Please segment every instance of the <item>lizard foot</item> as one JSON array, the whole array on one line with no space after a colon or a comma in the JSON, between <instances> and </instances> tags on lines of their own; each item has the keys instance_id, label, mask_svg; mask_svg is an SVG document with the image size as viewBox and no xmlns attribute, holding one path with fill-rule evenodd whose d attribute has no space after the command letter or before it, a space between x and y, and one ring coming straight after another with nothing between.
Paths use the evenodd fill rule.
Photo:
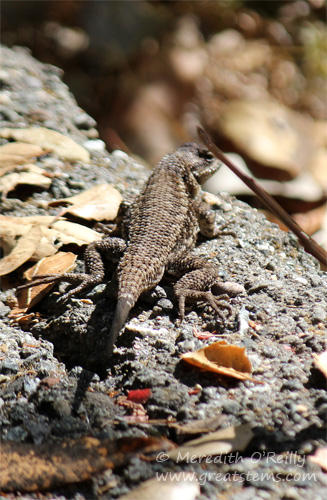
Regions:
<instances>
[{"instance_id":1,"label":"lizard foot","mask_svg":"<svg viewBox=\"0 0 327 500\"><path fill-rule=\"evenodd\" d=\"M22 285L17 288L18 291L32 287L44 284L53 283L58 283L62 281L66 281L72 284L76 284L77 286L62 296L58 300L63 301L74 295L78 294L88 288L93 287L103 282L103 275L92 275L81 273L63 273L65 274L51 275L41 275L37 276L35 280Z\"/></svg>"},{"instance_id":2,"label":"lizard foot","mask_svg":"<svg viewBox=\"0 0 327 500\"><path fill-rule=\"evenodd\" d=\"M178 293L179 315L181 320L183 320L185 315L185 303L186 299L188 299L207 302L217 314L219 316L223 323L225 323L225 317L222 312L222 308L228 310L228 316L230 316L232 312L232 307L224 300L230 298L226 294L218 296L214 296L211 291L203 291L185 290L183 291L179 291Z\"/></svg>"}]
</instances>

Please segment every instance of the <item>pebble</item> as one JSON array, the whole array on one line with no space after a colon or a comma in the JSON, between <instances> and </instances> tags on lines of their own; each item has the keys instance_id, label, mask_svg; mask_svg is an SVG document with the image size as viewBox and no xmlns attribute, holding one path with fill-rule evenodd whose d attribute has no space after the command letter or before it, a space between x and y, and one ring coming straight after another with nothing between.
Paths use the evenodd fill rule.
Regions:
<instances>
[{"instance_id":1,"label":"pebble","mask_svg":"<svg viewBox=\"0 0 327 500\"><path fill-rule=\"evenodd\" d=\"M273 255L275 251L274 247L270 245L267 243L259 243L261 244L257 244L256 247L259 251L266 255Z\"/></svg>"},{"instance_id":2,"label":"pebble","mask_svg":"<svg viewBox=\"0 0 327 500\"><path fill-rule=\"evenodd\" d=\"M2 121L15 122L19 121L19 114L14 111L6 106L2 106L1 104L0 109L1 122Z\"/></svg>"},{"instance_id":3,"label":"pebble","mask_svg":"<svg viewBox=\"0 0 327 500\"><path fill-rule=\"evenodd\" d=\"M28 432L21 426L15 426L17 427L12 427L4 436L5 440L8 441L25 441L25 440L28 436Z\"/></svg>"},{"instance_id":4,"label":"pebble","mask_svg":"<svg viewBox=\"0 0 327 500\"><path fill-rule=\"evenodd\" d=\"M196 343L192 340L187 340L183 342L180 342L178 345L178 350L180 353L191 352L195 350L196 349L195 344Z\"/></svg>"},{"instance_id":5,"label":"pebble","mask_svg":"<svg viewBox=\"0 0 327 500\"><path fill-rule=\"evenodd\" d=\"M40 379L36 377L37 378L31 379L25 379L24 382L24 391L27 397L29 397L34 394L37 390L38 386L40 382Z\"/></svg>"},{"instance_id":6,"label":"pebble","mask_svg":"<svg viewBox=\"0 0 327 500\"><path fill-rule=\"evenodd\" d=\"M223 412L228 414L237 415L240 411L241 408L239 403L235 401L230 401L226 403L225 403L222 408Z\"/></svg>"},{"instance_id":7,"label":"pebble","mask_svg":"<svg viewBox=\"0 0 327 500\"><path fill-rule=\"evenodd\" d=\"M215 388L211 387L204 387L201 394L201 401L206 402L206 403L211 401L212 399L216 399L217 397L217 391Z\"/></svg>"},{"instance_id":8,"label":"pebble","mask_svg":"<svg viewBox=\"0 0 327 500\"><path fill-rule=\"evenodd\" d=\"M298 276L295 278L295 282L296 281L301 284L306 285L308 284L308 280L300 276Z\"/></svg>"},{"instance_id":9,"label":"pebble","mask_svg":"<svg viewBox=\"0 0 327 500\"><path fill-rule=\"evenodd\" d=\"M0 373L4 374L17 373L19 370L19 366L17 362L11 359L4 359L0 364Z\"/></svg>"},{"instance_id":10,"label":"pebble","mask_svg":"<svg viewBox=\"0 0 327 500\"><path fill-rule=\"evenodd\" d=\"M325 404L321 404L318 408L318 416L324 420L326 421L327 417L327 403L323 403Z\"/></svg>"},{"instance_id":11,"label":"pebble","mask_svg":"<svg viewBox=\"0 0 327 500\"><path fill-rule=\"evenodd\" d=\"M104 142L102 140L98 139L95 139L84 142L83 146L89 151L92 152L104 152L106 148L106 146Z\"/></svg>"},{"instance_id":12,"label":"pebble","mask_svg":"<svg viewBox=\"0 0 327 500\"><path fill-rule=\"evenodd\" d=\"M276 269L276 268L275 264L269 261L266 265L266 269L271 271L275 271Z\"/></svg>"},{"instance_id":13,"label":"pebble","mask_svg":"<svg viewBox=\"0 0 327 500\"><path fill-rule=\"evenodd\" d=\"M249 312L245 309L244 305L239 312L238 315L238 332L240 335L244 335L248 330L249 328Z\"/></svg>"},{"instance_id":14,"label":"pebble","mask_svg":"<svg viewBox=\"0 0 327 500\"><path fill-rule=\"evenodd\" d=\"M95 120L85 112L81 112L74 117L73 120L76 126L80 129L89 129L95 127L97 125Z\"/></svg>"},{"instance_id":15,"label":"pebble","mask_svg":"<svg viewBox=\"0 0 327 500\"><path fill-rule=\"evenodd\" d=\"M8 85L10 86L11 79L10 74L6 71L2 69L0 69L0 80L3 86L4 85Z\"/></svg>"},{"instance_id":16,"label":"pebble","mask_svg":"<svg viewBox=\"0 0 327 500\"><path fill-rule=\"evenodd\" d=\"M326 310L319 306L317 306L313 308L312 315L312 322L315 324L320 322L324 322L326 318Z\"/></svg>"},{"instance_id":17,"label":"pebble","mask_svg":"<svg viewBox=\"0 0 327 500\"><path fill-rule=\"evenodd\" d=\"M163 298L157 302L157 304L158 306L162 308L162 309L167 311L175 309L173 304L169 299Z\"/></svg>"},{"instance_id":18,"label":"pebble","mask_svg":"<svg viewBox=\"0 0 327 500\"><path fill-rule=\"evenodd\" d=\"M120 159L124 161L129 161L129 156L124 152L120 150L116 150L112 152L112 156L115 158Z\"/></svg>"},{"instance_id":19,"label":"pebble","mask_svg":"<svg viewBox=\"0 0 327 500\"><path fill-rule=\"evenodd\" d=\"M2 90L4 91L0 91L0 105L4 105L9 106L11 104L11 100L9 92Z\"/></svg>"},{"instance_id":20,"label":"pebble","mask_svg":"<svg viewBox=\"0 0 327 500\"><path fill-rule=\"evenodd\" d=\"M32 76L29 76L25 77L25 82L27 86L31 87L31 89L40 89L44 86L43 85L39 78L37 78Z\"/></svg>"},{"instance_id":21,"label":"pebble","mask_svg":"<svg viewBox=\"0 0 327 500\"><path fill-rule=\"evenodd\" d=\"M228 212L232 211L233 209L231 204L226 202L222 204L221 207L222 210L227 213Z\"/></svg>"}]
</instances>

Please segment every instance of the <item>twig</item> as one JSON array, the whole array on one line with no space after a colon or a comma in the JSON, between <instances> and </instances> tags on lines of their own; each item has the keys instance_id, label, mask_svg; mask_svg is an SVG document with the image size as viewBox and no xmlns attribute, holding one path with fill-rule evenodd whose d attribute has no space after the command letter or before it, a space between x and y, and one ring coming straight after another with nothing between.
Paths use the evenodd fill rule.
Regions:
<instances>
[{"instance_id":1,"label":"twig","mask_svg":"<svg viewBox=\"0 0 327 500\"><path fill-rule=\"evenodd\" d=\"M224 163L228 167L255 193L266 207L281 221L295 234L306 251L312 255L324 265L327 266L327 252L320 246L308 235L304 231L296 222L260 185L256 180L244 173L215 145L209 135L201 127L197 127L198 134L205 145L214 155L218 159Z\"/></svg>"}]
</instances>

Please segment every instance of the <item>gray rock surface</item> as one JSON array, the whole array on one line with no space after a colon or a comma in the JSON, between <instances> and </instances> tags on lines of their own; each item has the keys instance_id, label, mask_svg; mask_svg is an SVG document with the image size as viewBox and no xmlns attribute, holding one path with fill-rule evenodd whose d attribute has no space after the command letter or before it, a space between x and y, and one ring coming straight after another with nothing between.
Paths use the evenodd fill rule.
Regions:
<instances>
[{"instance_id":1,"label":"gray rock surface","mask_svg":"<svg viewBox=\"0 0 327 500\"><path fill-rule=\"evenodd\" d=\"M115 298L109 272L108 283L63 304L58 302L58 287L35 308L41 315L25 332L9 321L7 301L11 291L3 292L0 297L1 329L0 385L1 439L39 444L87 435L108 439L132 436L166 436L178 444L184 441L165 420L174 419L180 423L217 416L224 426L253 422L255 436L237 464L232 455L221 464L175 464L171 462L145 462L135 457L127 467L93 477L92 482L52 492L50 498L116 498L158 472L192 470L203 478L200 499L216 498L217 494L232 499L264 498L319 499L325 497L327 481L319 466L303 458L326 444L326 421L327 399L324 376L313 366L313 355L326 349L326 274L320 271L317 262L300 247L292 234L282 232L255 210L223 193L219 193L215 207L218 220L226 221L238 237L228 236L199 242L195 252L219 265L222 281L233 281L244 286L245 292L232 299L233 314L223 326L209 308L198 304L192 307L182 324L178 325L171 284L166 280L139 300L117 344L108 374L99 373L97 364L113 317ZM97 137L94 121L79 108L60 78L61 72L56 68L39 63L25 49L2 49L2 87L0 97L3 127L45 126L66 134L91 152L91 165L65 162L54 155L41 157L37 164L51 172L61 172L47 192L35 193L23 201L14 195L1 201L2 214L9 216L57 214L60 208L45 209L41 201L70 196L101 182L113 182L128 200L137 192L147 175L146 169L123 153L109 154L93 142ZM241 382L194 369L180 360L181 354L218 340L245 347L253 366L253 376L264 383ZM144 407L150 419L163 419L161 423L129 423L129 409L116 403L117 399L131 389L151 388L151 397ZM276 455L288 452L299 459L294 462L277 463ZM195 334L195 330L214 332L216 336L201 341ZM59 285L60 293L70 285L63 283ZM238 480L229 480L233 473L238 474ZM228 474L223 481L217 473Z\"/></svg>"}]
</instances>

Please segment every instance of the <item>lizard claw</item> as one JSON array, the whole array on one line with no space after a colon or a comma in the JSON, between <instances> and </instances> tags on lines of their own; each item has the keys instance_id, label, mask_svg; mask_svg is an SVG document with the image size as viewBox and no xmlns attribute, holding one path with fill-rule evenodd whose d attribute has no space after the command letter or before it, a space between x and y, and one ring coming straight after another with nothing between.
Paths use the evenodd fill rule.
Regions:
<instances>
[{"instance_id":1,"label":"lizard claw","mask_svg":"<svg viewBox=\"0 0 327 500\"><path fill-rule=\"evenodd\" d=\"M226 309L228 312L227 317L231 316L232 312L232 308L229 303L227 303L225 299L227 299L230 297L227 295L222 295L218 297L216 297L210 292L209 292L211 296L208 296L207 300L209 304L214 310L222 320L223 322L225 321L225 317L222 312L221 309Z\"/></svg>"},{"instance_id":2,"label":"lizard claw","mask_svg":"<svg viewBox=\"0 0 327 500\"><path fill-rule=\"evenodd\" d=\"M227 303L225 299L229 299L229 295L225 294L219 296L215 296L209 291L202 291L204 292L190 290L189 293L178 293L179 317L180 321L183 321L185 314L185 300L188 298L199 301L203 301L207 302L216 313L224 324L225 320L225 316L222 312L222 308L228 310L228 316L232 315L232 307Z\"/></svg>"}]
</instances>

